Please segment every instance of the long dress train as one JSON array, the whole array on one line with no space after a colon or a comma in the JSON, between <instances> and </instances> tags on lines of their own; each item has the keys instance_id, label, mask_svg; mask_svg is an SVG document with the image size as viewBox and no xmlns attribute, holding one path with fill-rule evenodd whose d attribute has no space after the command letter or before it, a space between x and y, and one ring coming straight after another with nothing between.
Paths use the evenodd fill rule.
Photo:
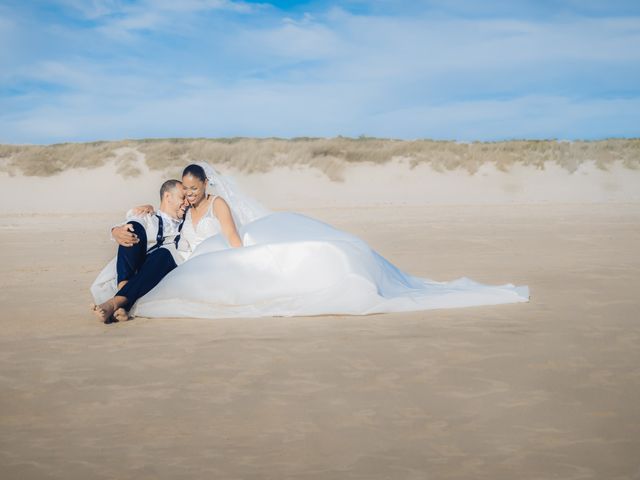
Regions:
<instances>
[{"instance_id":1,"label":"long dress train","mask_svg":"<svg viewBox=\"0 0 640 480\"><path fill-rule=\"evenodd\" d=\"M410 275L400 270L372 249L358 237L306 216L294 213L272 213L245 224L239 230L244 246L240 248L229 248L222 234L213 235L199 244L189 259L170 273L151 291L139 300L132 313L143 317L187 317L210 318L344 314L356 315L525 302L529 299L528 287L515 285L488 286L463 278L448 282L439 282Z\"/></svg>"}]
</instances>

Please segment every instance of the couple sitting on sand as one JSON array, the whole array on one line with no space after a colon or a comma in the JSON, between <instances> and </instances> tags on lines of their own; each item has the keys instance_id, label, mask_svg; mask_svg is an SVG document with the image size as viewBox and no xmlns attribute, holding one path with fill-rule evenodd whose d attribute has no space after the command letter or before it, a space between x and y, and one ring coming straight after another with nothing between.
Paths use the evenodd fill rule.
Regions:
<instances>
[{"instance_id":1,"label":"couple sitting on sand","mask_svg":"<svg viewBox=\"0 0 640 480\"><path fill-rule=\"evenodd\" d=\"M182 181L168 180L161 186L161 206L156 213L151 205L129 211L126 224L112 228L112 235L119 244L118 254L101 272L91 288L95 303L92 307L96 316L105 323L127 320L133 316L214 318L340 314L356 315L519 302L528 302L528 288L510 285L488 286L463 278L449 282L437 282L407 274L390 263L359 238L319 221L299 214L286 212L272 213L251 198L241 193L232 180L205 163L187 165L183 172Z\"/></svg>"},{"instance_id":2,"label":"couple sitting on sand","mask_svg":"<svg viewBox=\"0 0 640 480\"><path fill-rule=\"evenodd\" d=\"M201 241L222 231L231 247L241 247L242 243L227 202L220 196L206 193L207 176L202 166L193 164L184 169L181 182L177 180L166 180L160 188L161 204L156 213L151 206L138 207L128 212L126 224L112 228L112 236L119 245L116 261L117 291L115 295L99 305L92 305L93 312L105 323L129 320L129 311L139 298L143 296L159 283L169 272L185 261Z\"/></svg>"}]
</instances>

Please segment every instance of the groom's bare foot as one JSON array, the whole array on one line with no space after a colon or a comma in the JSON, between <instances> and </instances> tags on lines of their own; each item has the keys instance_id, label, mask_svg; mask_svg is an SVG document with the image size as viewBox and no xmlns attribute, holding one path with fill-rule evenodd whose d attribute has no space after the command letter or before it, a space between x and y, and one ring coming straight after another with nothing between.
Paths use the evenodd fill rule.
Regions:
<instances>
[{"instance_id":1,"label":"groom's bare foot","mask_svg":"<svg viewBox=\"0 0 640 480\"><path fill-rule=\"evenodd\" d=\"M114 318L119 322L124 322L130 320L130 317L128 313L124 308L120 307L121 308L116 309L114 313L113 314L113 318Z\"/></svg>"},{"instance_id":2,"label":"groom's bare foot","mask_svg":"<svg viewBox=\"0 0 640 480\"><path fill-rule=\"evenodd\" d=\"M113 316L115 308L112 299L99 305L91 304L91 308L93 312L102 323L108 324L117 321Z\"/></svg>"}]
</instances>

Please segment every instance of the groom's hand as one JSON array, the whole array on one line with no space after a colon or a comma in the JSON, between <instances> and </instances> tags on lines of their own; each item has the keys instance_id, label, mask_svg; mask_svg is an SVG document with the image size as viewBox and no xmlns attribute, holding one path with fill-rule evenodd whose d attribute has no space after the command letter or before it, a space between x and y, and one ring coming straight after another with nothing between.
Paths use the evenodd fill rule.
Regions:
<instances>
[{"instance_id":1,"label":"groom's hand","mask_svg":"<svg viewBox=\"0 0 640 480\"><path fill-rule=\"evenodd\" d=\"M115 227L111 230L112 236L117 243L122 246L129 247L139 242L139 239L135 233L133 233L134 230L132 224L127 224L121 226Z\"/></svg>"}]
</instances>

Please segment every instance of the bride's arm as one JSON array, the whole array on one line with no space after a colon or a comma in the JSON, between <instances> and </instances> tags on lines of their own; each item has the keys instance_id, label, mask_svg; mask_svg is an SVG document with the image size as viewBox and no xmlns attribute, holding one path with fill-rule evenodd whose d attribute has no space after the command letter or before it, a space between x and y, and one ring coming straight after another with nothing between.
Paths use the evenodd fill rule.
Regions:
<instances>
[{"instance_id":1,"label":"bride's arm","mask_svg":"<svg viewBox=\"0 0 640 480\"><path fill-rule=\"evenodd\" d=\"M221 225L222 230L229 243L233 247L242 247L242 242L238 233L230 210L225 200L221 196L214 199L213 209L215 214Z\"/></svg>"},{"instance_id":2,"label":"bride's arm","mask_svg":"<svg viewBox=\"0 0 640 480\"><path fill-rule=\"evenodd\" d=\"M127 212L127 216L139 216L147 214L151 214L155 213L155 208L151 205L148 204L139 206L133 208Z\"/></svg>"}]
</instances>

